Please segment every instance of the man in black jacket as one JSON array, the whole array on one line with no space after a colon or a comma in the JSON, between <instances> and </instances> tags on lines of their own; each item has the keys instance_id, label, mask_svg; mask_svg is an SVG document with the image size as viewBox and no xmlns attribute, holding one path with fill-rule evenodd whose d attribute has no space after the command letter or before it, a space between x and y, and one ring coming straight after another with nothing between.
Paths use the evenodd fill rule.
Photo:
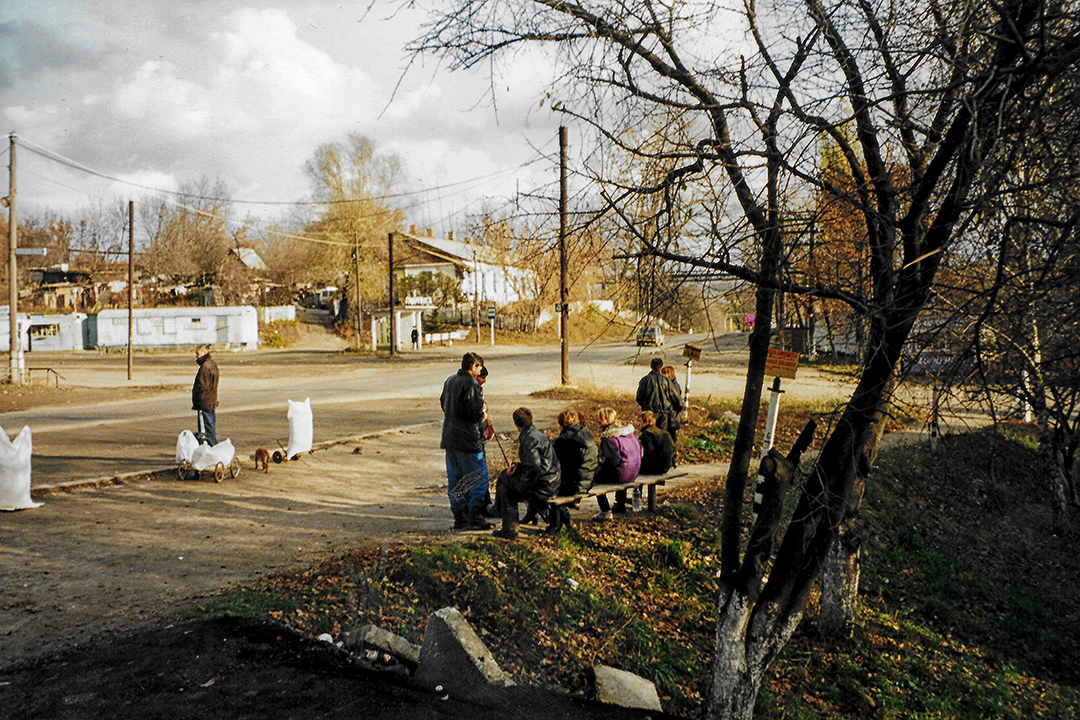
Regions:
<instances>
[{"instance_id":1,"label":"man in black jacket","mask_svg":"<svg viewBox=\"0 0 1080 720\"><path fill-rule=\"evenodd\" d=\"M193 384L192 393L192 409L196 411L197 419L197 428L196 439L211 446L217 445L216 426L216 408L218 404L218 389L219 373L218 368L210 354L209 346L205 344L196 346L195 355L199 368Z\"/></svg>"},{"instance_id":2,"label":"man in black jacket","mask_svg":"<svg viewBox=\"0 0 1080 720\"><path fill-rule=\"evenodd\" d=\"M477 379L483 367L483 360L477 353L467 352L463 357L460 370L445 381L440 400L444 415L440 448L444 449L448 481L448 496L454 519L454 528L458 530L485 530L491 527L481 515L488 478L482 433L480 424L484 417L484 398Z\"/></svg>"},{"instance_id":3,"label":"man in black jacket","mask_svg":"<svg viewBox=\"0 0 1080 720\"><path fill-rule=\"evenodd\" d=\"M636 401L642 411L652 411L656 416L656 424L660 429L668 430L671 419L683 411L682 400L672 384L671 380L660 371L664 365L662 357L656 357L650 363L651 371L640 380L636 396Z\"/></svg>"}]
</instances>

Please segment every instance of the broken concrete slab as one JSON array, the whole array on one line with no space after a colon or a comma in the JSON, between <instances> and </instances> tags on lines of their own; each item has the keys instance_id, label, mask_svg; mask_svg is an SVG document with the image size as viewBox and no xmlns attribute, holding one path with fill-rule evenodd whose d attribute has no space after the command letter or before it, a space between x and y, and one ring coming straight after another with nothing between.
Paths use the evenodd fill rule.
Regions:
<instances>
[{"instance_id":1,"label":"broken concrete slab","mask_svg":"<svg viewBox=\"0 0 1080 720\"><path fill-rule=\"evenodd\" d=\"M507 685L506 677L489 651L459 611L452 606L435 612L430 617L425 631L417 670L414 676L414 682L421 687L436 692L447 693L458 699L480 698L486 696L493 686L502 687Z\"/></svg>"},{"instance_id":2,"label":"broken concrete slab","mask_svg":"<svg viewBox=\"0 0 1080 720\"><path fill-rule=\"evenodd\" d=\"M400 636L373 625L365 625L349 635L345 642L345 648L356 654L364 650L373 649L388 654L411 669L415 669L419 665L421 647L412 643Z\"/></svg>"},{"instance_id":3,"label":"broken concrete slab","mask_svg":"<svg viewBox=\"0 0 1080 720\"><path fill-rule=\"evenodd\" d=\"M634 674L608 666L598 665L593 667L598 701L630 708L639 708L649 710L662 711L659 698L654 683Z\"/></svg>"}]
</instances>

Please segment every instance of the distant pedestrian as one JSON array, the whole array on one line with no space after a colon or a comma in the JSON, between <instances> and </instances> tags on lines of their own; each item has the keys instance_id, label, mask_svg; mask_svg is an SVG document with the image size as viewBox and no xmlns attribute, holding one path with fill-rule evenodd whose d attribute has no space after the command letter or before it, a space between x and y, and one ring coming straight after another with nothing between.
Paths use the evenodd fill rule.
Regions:
<instances>
[{"instance_id":1,"label":"distant pedestrian","mask_svg":"<svg viewBox=\"0 0 1080 720\"><path fill-rule=\"evenodd\" d=\"M419 349L419 334L418 330L415 326L411 332L412 349Z\"/></svg>"},{"instance_id":2,"label":"distant pedestrian","mask_svg":"<svg viewBox=\"0 0 1080 720\"><path fill-rule=\"evenodd\" d=\"M211 356L209 346L201 343L195 350L195 357L199 368L193 384L192 393L192 409L196 411L197 432L195 438L211 446L217 445L216 424L216 409L218 402L219 369Z\"/></svg>"},{"instance_id":3,"label":"distant pedestrian","mask_svg":"<svg viewBox=\"0 0 1080 720\"><path fill-rule=\"evenodd\" d=\"M445 452L449 502L454 518L454 528L458 530L478 530L492 527L480 516L488 479L481 424L485 417L483 393L477 379L483 368L483 359L476 353L468 352L463 355L460 369L445 381L440 400L444 416L440 446Z\"/></svg>"}]
</instances>

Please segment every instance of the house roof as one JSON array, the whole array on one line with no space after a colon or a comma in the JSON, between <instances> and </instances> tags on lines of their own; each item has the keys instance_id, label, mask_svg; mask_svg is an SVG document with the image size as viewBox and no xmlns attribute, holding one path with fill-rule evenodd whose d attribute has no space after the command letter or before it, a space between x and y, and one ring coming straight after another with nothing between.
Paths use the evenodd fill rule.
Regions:
<instances>
[{"instance_id":1,"label":"house roof","mask_svg":"<svg viewBox=\"0 0 1080 720\"><path fill-rule=\"evenodd\" d=\"M498 256L492 248L482 245L441 238L416 236L409 233L399 233L405 240L418 246L432 254L443 258L458 265L471 266L475 261L493 265L501 264Z\"/></svg>"},{"instance_id":2,"label":"house roof","mask_svg":"<svg viewBox=\"0 0 1080 720\"><path fill-rule=\"evenodd\" d=\"M242 247L232 248L230 252L234 253L244 265L253 270L266 270L267 268L263 260L253 248Z\"/></svg>"}]
</instances>

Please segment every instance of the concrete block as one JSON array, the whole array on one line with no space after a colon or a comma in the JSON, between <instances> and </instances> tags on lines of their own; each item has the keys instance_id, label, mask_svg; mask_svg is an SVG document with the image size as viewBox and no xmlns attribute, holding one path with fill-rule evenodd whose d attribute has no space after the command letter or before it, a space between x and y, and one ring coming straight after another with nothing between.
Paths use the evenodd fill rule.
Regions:
<instances>
[{"instance_id":1,"label":"concrete block","mask_svg":"<svg viewBox=\"0 0 1080 720\"><path fill-rule=\"evenodd\" d=\"M602 702L629 708L640 708L649 710L662 711L659 698L654 683L631 673L604 665L595 665L594 669L597 699Z\"/></svg>"},{"instance_id":2,"label":"concrete block","mask_svg":"<svg viewBox=\"0 0 1080 720\"><path fill-rule=\"evenodd\" d=\"M488 694L492 686L502 687L506 685L506 677L489 651L459 611L454 607L438 610L429 618L420 652L419 666L414 676L414 682L419 686L431 691L447 693L458 699L480 698Z\"/></svg>"},{"instance_id":3,"label":"concrete block","mask_svg":"<svg viewBox=\"0 0 1080 720\"><path fill-rule=\"evenodd\" d=\"M374 649L392 656L412 669L416 668L420 660L420 647L393 633L373 625L365 625L349 635L345 642L345 648L353 652L358 652L369 649Z\"/></svg>"}]
</instances>

